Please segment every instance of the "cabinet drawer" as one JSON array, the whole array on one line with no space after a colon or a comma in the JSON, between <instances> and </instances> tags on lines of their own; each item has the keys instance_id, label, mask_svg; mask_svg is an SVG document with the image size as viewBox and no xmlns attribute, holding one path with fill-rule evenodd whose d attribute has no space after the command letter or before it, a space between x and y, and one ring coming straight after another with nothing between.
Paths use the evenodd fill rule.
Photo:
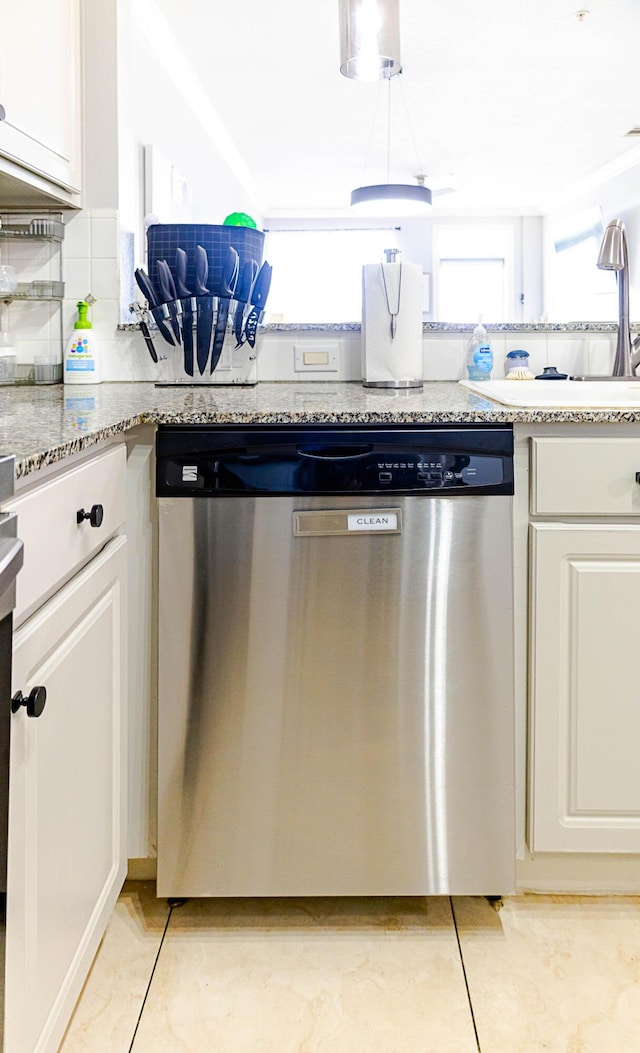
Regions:
<instances>
[{"instance_id":1,"label":"cabinet drawer","mask_svg":"<svg viewBox=\"0 0 640 1053\"><path fill-rule=\"evenodd\" d=\"M20 622L94 554L124 522L126 513L126 449L123 443L42 484L30 492L16 498L7 506L18 514L18 535L24 542L24 565L18 577L15 619ZM102 524L94 528L87 519L78 525L77 513L81 508L88 512L95 503L103 506Z\"/></svg>"},{"instance_id":2,"label":"cabinet drawer","mask_svg":"<svg viewBox=\"0 0 640 1053\"><path fill-rule=\"evenodd\" d=\"M640 516L640 486L636 481L636 473L640 472L640 438L595 438L533 438L531 445L531 513L537 515L618 515Z\"/></svg>"}]
</instances>

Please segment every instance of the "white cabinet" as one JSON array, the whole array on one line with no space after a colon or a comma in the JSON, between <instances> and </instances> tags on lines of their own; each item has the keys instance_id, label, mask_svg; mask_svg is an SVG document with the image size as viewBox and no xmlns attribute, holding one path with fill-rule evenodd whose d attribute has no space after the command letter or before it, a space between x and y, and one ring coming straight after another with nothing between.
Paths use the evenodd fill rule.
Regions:
<instances>
[{"instance_id":1,"label":"white cabinet","mask_svg":"<svg viewBox=\"0 0 640 1053\"><path fill-rule=\"evenodd\" d=\"M83 564L101 548L126 519L126 447L120 444L88 459L13 499L10 508L18 514L19 534L25 545L25 563L18 579L14 623L19 624ZM77 520L77 513L82 510L87 515L95 504L103 510L100 525L92 526L89 519Z\"/></svg>"},{"instance_id":2,"label":"white cabinet","mask_svg":"<svg viewBox=\"0 0 640 1053\"><path fill-rule=\"evenodd\" d=\"M629 518L638 512L635 471L640 468L640 441L585 439L564 447L564 455L579 461L582 487L577 486L575 472L565 476L564 487L557 481L564 476L555 456L547 461L547 453L559 453L558 440L542 440L533 459L532 509L543 508L546 516L563 516L551 522L533 522L530 527L530 769L529 846L534 852L629 853L640 852L640 767L637 760L640 737L640 707L637 654L640 631L640 523ZM556 449L544 450L544 442L552 443ZM556 478L544 477L554 467Z\"/></svg>"},{"instance_id":3,"label":"white cabinet","mask_svg":"<svg viewBox=\"0 0 640 1053\"><path fill-rule=\"evenodd\" d=\"M24 583L16 612L12 690L27 696L35 686L47 688L46 707L36 719L22 707L12 717L8 858L5 1053L56 1053L126 874L127 756L127 662L127 540L116 532L125 524L126 448L120 442L29 485L9 504L18 512L18 531L25 535ZM94 514L87 520L77 513L93 509Z\"/></svg>"},{"instance_id":4,"label":"white cabinet","mask_svg":"<svg viewBox=\"0 0 640 1053\"><path fill-rule=\"evenodd\" d=\"M32 0L28 4L11 3L3 5L0 45L0 101L6 113L5 120L0 123L0 155L73 194L81 191L81 63L80 0Z\"/></svg>"}]
</instances>

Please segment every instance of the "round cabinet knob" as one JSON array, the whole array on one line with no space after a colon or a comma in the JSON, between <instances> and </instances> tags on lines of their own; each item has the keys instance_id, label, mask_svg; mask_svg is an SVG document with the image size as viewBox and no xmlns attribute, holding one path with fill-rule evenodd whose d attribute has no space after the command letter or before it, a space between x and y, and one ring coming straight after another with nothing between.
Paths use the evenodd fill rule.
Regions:
<instances>
[{"instance_id":1,"label":"round cabinet knob","mask_svg":"<svg viewBox=\"0 0 640 1053\"><path fill-rule=\"evenodd\" d=\"M85 512L84 507L77 511L77 523L80 524L85 520L89 520L91 527L99 528L103 522L104 512L103 506L100 504L94 504L89 512Z\"/></svg>"},{"instance_id":2,"label":"round cabinet knob","mask_svg":"<svg viewBox=\"0 0 640 1053\"><path fill-rule=\"evenodd\" d=\"M0 121L4 121L6 118L6 111L3 105L1 103L0 106Z\"/></svg>"},{"instance_id":3,"label":"round cabinet knob","mask_svg":"<svg viewBox=\"0 0 640 1053\"><path fill-rule=\"evenodd\" d=\"M45 686L37 686L32 689L27 697L23 696L22 692L18 691L13 697L11 703L12 712L16 713L23 705L26 709L27 717L36 718L40 716L44 710L46 703L47 692Z\"/></svg>"}]
</instances>

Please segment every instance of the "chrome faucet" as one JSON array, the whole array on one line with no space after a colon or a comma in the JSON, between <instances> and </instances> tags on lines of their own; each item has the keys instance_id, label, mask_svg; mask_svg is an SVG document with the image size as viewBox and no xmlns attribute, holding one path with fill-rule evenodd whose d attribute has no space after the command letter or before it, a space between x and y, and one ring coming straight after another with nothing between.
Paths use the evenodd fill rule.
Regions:
<instances>
[{"instance_id":1,"label":"chrome faucet","mask_svg":"<svg viewBox=\"0 0 640 1053\"><path fill-rule=\"evenodd\" d=\"M640 335L631 341L629 322L629 271L627 238L624 224L619 218L610 222L605 229L600 248L597 264L598 269L615 271L618 285L618 329L616 349L612 378L637 379L635 370L640 362Z\"/></svg>"}]
</instances>

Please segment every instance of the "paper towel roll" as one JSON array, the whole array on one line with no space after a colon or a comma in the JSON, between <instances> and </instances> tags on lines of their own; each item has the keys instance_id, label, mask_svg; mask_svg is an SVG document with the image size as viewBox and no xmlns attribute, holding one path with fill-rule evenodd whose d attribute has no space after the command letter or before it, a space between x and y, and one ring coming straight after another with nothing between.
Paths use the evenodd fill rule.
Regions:
<instances>
[{"instance_id":1,"label":"paper towel roll","mask_svg":"<svg viewBox=\"0 0 640 1053\"><path fill-rule=\"evenodd\" d=\"M362 342L362 370L364 383L394 386L399 382L422 384L423 368L422 328L423 279L420 264L392 263L368 264L363 267ZM389 308L394 311L398 305L399 281L400 285L399 310L396 319L396 334L392 340L390 328L391 318ZM386 294L382 268L386 282Z\"/></svg>"}]
</instances>

